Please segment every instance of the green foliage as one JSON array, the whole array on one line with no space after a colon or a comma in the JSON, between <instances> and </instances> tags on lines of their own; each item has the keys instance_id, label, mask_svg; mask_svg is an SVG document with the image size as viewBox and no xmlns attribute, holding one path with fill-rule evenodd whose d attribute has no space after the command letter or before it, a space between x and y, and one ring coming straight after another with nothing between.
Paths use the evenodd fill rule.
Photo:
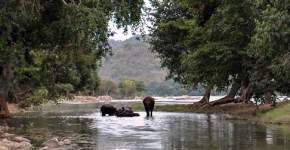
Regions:
<instances>
[{"instance_id":1,"label":"green foliage","mask_svg":"<svg viewBox=\"0 0 290 150\"><path fill-rule=\"evenodd\" d=\"M264 97L265 93L270 92L274 96L277 92L286 94L290 92L289 87L289 59L290 61L289 52L289 0L277 1L255 0L256 1L244 0L233 1L231 0L215 0L211 1L187 0L171 1L173 0L159 1L153 1L153 5L155 9L153 16L155 20L152 31L151 37L151 42L153 50L161 60L161 65L169 70L169 78L189 86L196 86L200 85L212 87L218 90L224 90L233 85L233 83L238 82L247 87L248 82L256 97Z\"/></svg>"},{"instance_id":2,"label":"green foliage","mask_svg":"<svg viewBox=\"0 0 290 150\"><path fill-rule=\"evenodd\" d=\"M155 17L154 27L151 32L150 43L152 46L152 50L161 60L161 67L168 69L168 78L171 78L182 83L186 83L182 76L184 71L181 65L181 61L182 55L188 51L185 46L183 41L185 41L185 37L189 36L189 26L191 25L186 24L191 22L184 22L182 19L193 18L193 12L182 6L177 1L167 0L162 2L154 1L153 6L156 7L156 11L153 16Z\"/></svg>"},{"instance_id":3,"label":"green foliage","mask_svg":"<svg viewBox=\"0 0 290 150\"><path fill-rule=\"evenodd\" d=\"M23 108L28 107L32 105L36 105L36 106L48 101L49 99L48 94L48 90L46 88L42 87L41 88L35 89L32 94L32 95L27 98L23 99L19 104L19 106Z\"/></svg>"},{"instance_id":4,"label":"green foliage","mask_svg":"<svg viewBox=\"0 0 290 150\"><path fill-rule=\"evenodd\" d=\"M138 91L138 95L142 95L142 92L146 91L145 90L145 85L143 81L136 81L135 79L136 89L137 93Z\"/></svg>"},{"instance_id":5,"label":"green foliage","mask_svg":"<svg viewBox=\"0 0 290 150\"><path fill-rule=\"evenodd\" d=\"M114 81L108 80L101 80L99 87L98 94L99 95L108 95L112 96L116 95L118 91L117 92L118 88L117 85Z\"/></svg>"},{"instance_id":6,"label":"green foliage","mask_svg":"<svg viewBox=\"0 0 290 150\"><path fill-rule=\"evenodd\" d=\"M123 80L119 83L120 93L123 98L133 98L137 95L135 95L137 91L136 90L136 82L133 80L129 80L125 79L127 80Z\"/></svg>"},{"instance_id":7,"label":"green foliage","mask_svg":"<svg viewBox=\"0 0 290 150\"><path fill-rule=\"evenodd\" d=\"M91 94L95 93L99 84L99 79L97 73L98 66L103 56L110 51L110 47L108 43L108 37L111 34L108 28L108 23L110 19L115 18L118 25L125 27L132 25L137 26L139 22L140 18L143 1L141 0L129 2L121 1L91 0L76 1L70 0L26 0L24 1L12 0L0 2L0 75L0 83L5 81L5 88L14 89L20 89L17 91L22 91L28 88L32 90L33 94L23 102L30 104L38 104L37 99L42 102L41 98L36 98L42 96L48 99L56 99L61 96L68 95L73 92L81 92L84 94ZM14 74L14 81L11 80L12 76L9 76L9 80L5 80L7 74L1 73L4 69L8 70ZM46 95L42 94L38 89L44 89L47 91ZM12 67L7 69L7 64Z\"/></svg>"},{"instance_id":8,"label":"green foliage","mask_svg":"<svg viewBox=\"0 0 290 150\"><path fill-rule=\"evenodd\" d=\"M143 96L145 91L145 86L143 81L131 80L126 79L119 82L118 86L117 83L111 80L101 80L100 85L98 89L98 95L108 95L118 99L125 98L134 98L137 96Z\"/></svg>"},{"instance_id":9,"label":"green foliage","mask_svg":"<svg viewBox=\"0 0 290 150\"><path fill-rule=\"evenodd\" d=\"M251 9L252 4L248 1L192 1L188 0L176 1L167 0L158 5L156 16L156 20L153 31L151 43L153 46L153 51L161 58L162 66L169 69L169 77L189 86L195 86L200 85L215 87L222 90L230 86L235 79L242 76L247 76L246 71L242 70L244 62L248 58L245 54L245 49L250 41L251 34L254 28L254 21Z\"/></svg>"},{"instance_id":10,"label":"green foliage","mask_svg":"<svg viewBox=\"0 0 290 150\"><path fill-rule=\"evenodd\" d=\"M255 91L256 96L261 96L265 92L275 92L273 91L281 92L285 94L290 92L289 86L290 84L289 72L290 66L289 60L290 60L289 54L289 50L290 20L289 1L287 0L281 1L275 1L271 2L265 1L259 1L256 7L260 9L258 16L259 16L256 20L256 24L255 35L252 37L252 41L248 53L255 61L252 62L253 67L252 68L251 80L253 84Z\"/></svg>"}]
</instances>

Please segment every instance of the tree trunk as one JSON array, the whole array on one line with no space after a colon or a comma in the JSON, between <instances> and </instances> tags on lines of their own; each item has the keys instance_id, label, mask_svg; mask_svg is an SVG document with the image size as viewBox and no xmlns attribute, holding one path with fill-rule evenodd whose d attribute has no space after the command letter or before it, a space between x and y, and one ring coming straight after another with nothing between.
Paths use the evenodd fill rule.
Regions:
<instances>
[{"instance_id":1,"label":"tree trunk","mask_svg":"<svg viewBox=\"0 0 290 150\"><path fill-rule=\"evenodd\" d=\"M211 92L211 86L210 88L209 86L205 88L205 92L202 99L198 102L194 103L194 105L200 105L201 106L209 103L210 96Z\"/></svg>"},{"instance_id":2,"label":"tree trunk","mask_svg":"<svg viewBox=\"0 0 290 150\"><path fill-rule=\"evenodd\" d=\"M268 90L264 95L265 99L265 103L269 104L272 103L272 92Z\"/></svg>"},{"instance_id":3,"label":"tree trunk","mask_svg":"<svg viewBox=\"0 0 290 150\"><path fill-rule=\"evenodd\" d=\"M1 111L4 111L4 114L0 117L8 118L6 117L10 117L10 112L9 112L7 103L9 96L8 94L10 89L13 77L13 72L11 64L6 64L1 66L2 68L2 72L0 78L0 84L1 82L0 89L0 101Z\"/></svg>"},{"instance_id":4,"label":"tree trunk","mask_svg":"<svg viewBox=\"0 0 290 150\"><path fill-rule=\"evenodd\" d=\"M228 94L226 94L228 95L218 100L211 102L210 105L212 106L224 104L234 102L234 99L238 92L241 86L240 82L240 81L238 80L234 81L234 82Z\"/></svg>"},{"instance_id":5,"label":"tree trunk","mask_svg":"<svg viewBox=\"0 0 290 150\"><path fill-rule=\"evenodd\" d=\"M250 85L249 81L245 81L243 84L242 89L242 93L240 99L241 102L246 103L250 102L250 100L253 94L252 89Z\"/></svg>"},{"instance_id":6,"label":"tree trunk","mask_svg":"<svg viewBox=\"0 0 290 150\"><path fill-rule=\"evenodd\" d=\"M239 80L236 81L235 80L227 96L228 97L235 98L235 96L236 96L238 92L241 87L241 84Z\"/></svg>"},{"instance_id":7,"label":"tree trunk","mask_svg":"<svg viewBox=\"0 0 290 150\"><path fill-rule=\"evenodd\" d=\"M272 106L276 106L276 99L274 94L272 90L267 90L267 93L266 91L264 95L265 101L265 103L270 104L272 104Z\"/></svg>"}]
</instances>

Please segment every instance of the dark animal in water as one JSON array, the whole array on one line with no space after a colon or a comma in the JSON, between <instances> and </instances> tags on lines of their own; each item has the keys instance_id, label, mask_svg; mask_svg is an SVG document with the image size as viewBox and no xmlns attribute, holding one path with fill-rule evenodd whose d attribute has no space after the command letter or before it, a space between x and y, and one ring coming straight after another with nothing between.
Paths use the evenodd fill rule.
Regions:
<instances>
[{"instance_id":1,"label":"dark animal in water","mask_svg":"<svg viewBox=\"0 0 290 150\"><path fill-rule=\"evenodd\" d=\"M130 117L141 116L137 113L134 113L132 109L133 108L127 107L126 110L123 106L121 109L117 110L116 115L118 117Z\"/></svg>"},{"instance_id":2,"label":"dark animal in water","mask_svg":"<svg viewBox=\"0 0 290 150\"><path fill-rule=\"evenodd\" d=\"M106 105L102 105L100 111L101 109L101 112L102 116L106 116L108 114L110 116L112 116L116 114L117 110L115 107L109 104L104 104Z\"/></svg>"},{"instance_id":3,"label":"dark animal in water","mask_svg":"<svg viewBox=\"0 0 290 150\"><path fill-rule=\"evenodd\" d=\"M155 102L154 98L153 98L149 96L147 98L146 96L143 100L144 107L148 118L150 115L152 118L152 113L154 109Z\"/></svg>"}]
</instances>

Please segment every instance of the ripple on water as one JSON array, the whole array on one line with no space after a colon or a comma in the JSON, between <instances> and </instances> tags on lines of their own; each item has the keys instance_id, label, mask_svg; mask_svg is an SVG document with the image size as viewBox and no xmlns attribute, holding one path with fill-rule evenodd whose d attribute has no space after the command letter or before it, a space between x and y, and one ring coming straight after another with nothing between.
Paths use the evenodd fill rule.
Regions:
<instances>
[{"instance_id":1,"label":"ripple on water","mask_svg":"<svg viewBox=\"0 0 290 150\"><path fill-rule=\"evenodd\" d=\"M144 112L139 112L141 117L123 118L119 118L114 116L110 117L102 117L99 112L94 111L89 113L64 113L45 115L32 115L28 117L16 117L14 121L16 121L15 125L26 124L26 128L45 128L53 134L70 134L79 147L85 149L98 149L102 150L113 149L161 149L184 149L207 150L242 150L244 149L257 150L261 149L266 150L286 150L290 149L290 128L286 127L281 129L278 127L253 124L246 122L225 120L223 115L195 114L193 113L174 113L154 112L154 118L146 118Z\"/></svg>"}]
</instances>

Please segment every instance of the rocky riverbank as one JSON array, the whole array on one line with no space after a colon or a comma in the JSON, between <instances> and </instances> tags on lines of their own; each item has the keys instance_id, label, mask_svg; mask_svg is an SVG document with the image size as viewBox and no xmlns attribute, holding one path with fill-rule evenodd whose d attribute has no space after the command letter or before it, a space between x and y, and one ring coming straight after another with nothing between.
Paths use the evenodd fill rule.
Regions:
<instances>
[{"instance_id":1,"label":"rocky riverbank","mask_svg":"<svg viewBox=\"0 0 290 150\"><path fill-rule=\"evenodd\" d=\"M0 126L0 150L28 150L32 149L32 145L30 140L21 136L20 136L13 134L8 133L9 127L5 126Z\"/></svg>"},{"instance_id":2,"label":"rocky riverbank","mask_svg":"<svg viewBox=\"0 0 290 150\"><path fill-rule=\"evenodd\" d=\"M43 143L41 147L34 147L31 141L27 138L14 134L8 133L10 128L7 126L0 126L0 150L30 150L34 148L36 148L40 150L47 150L56 149L61 150L72 149L77 146L75 145L77 144L73 144L71 138L58 137L54 137L50 139Z\"/></svg>"}]
</instances>

